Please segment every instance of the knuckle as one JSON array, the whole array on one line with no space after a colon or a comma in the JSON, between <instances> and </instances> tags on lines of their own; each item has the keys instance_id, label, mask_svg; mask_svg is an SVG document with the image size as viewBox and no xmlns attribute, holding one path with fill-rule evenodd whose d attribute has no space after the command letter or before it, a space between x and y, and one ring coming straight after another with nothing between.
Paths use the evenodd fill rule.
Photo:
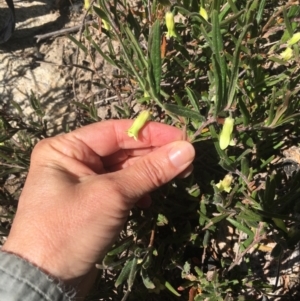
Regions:
<instances>
[{"instance_id":1,"label":"knuckle","mask_svg":"<svg viewBox=\"0 0 300 301\"><path fill-rule=\"evenodd\" d=\"M52 138L46 138L41 140L34 146L32 154L34 155L35 154L39 152L47 147L49 143L49 140Z\"/></svg>"}]
</instances>

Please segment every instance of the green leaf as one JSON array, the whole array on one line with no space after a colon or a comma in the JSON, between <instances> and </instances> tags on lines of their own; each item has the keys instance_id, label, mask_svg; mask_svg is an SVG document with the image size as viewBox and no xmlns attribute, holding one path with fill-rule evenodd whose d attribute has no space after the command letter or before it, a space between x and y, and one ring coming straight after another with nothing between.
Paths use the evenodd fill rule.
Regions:
<instances>
[{"instance_id":1,"label":"green leaf","mask_svg":"<svg viewBox=\"0 0 300 301\"><path fill-rule=\"evenodd\" d=\"M133 265L134 257L132 258L130 258L125 264L117 279L115 283L115 286L116 288L127 280L130 273Z\"/></svg>"},{"instance_id":2,"label":"green leaf","mask_svg":"<svg viewBox=\"0 0 300 301\"><path fill-rule=\"evenodd\" d=\"M236 14L227 18L224 20L220 22L220 26L221 28L226 26L234 21L238 19L239 21L239 17L244 13L244 10L239 11L237 14Z\"/></svg>"},{"instance_id":3,"label":"green leaf","mask_svg":"<svg viewBox=\"0 0 300 301\"><path fill-rule=\"evenodd\" d=\"M102 19L109 23L110 25L110 23L109 19L104 11L99 7L94 5L93 8L94 12Z\"/></svg>"},{"instance_id":4,"label":"green leaf","mask_svg":"<svg viewBox=\"0 0 300 301\"><path fill-rule=\"evenodd\" d=\"M154 283L150 278L147 270L143 268L142 268L140 272L140 274L142 278L144 284L147 289L153 289L155 288L155 284Z\"/></svg>"},{"instance_id":5,"label":"green leaf","mask_svg":"<svg viewBox=\"0 0 300 301\"><path fill-rule=\"evenodd\" d=\"M241 171L243 175L247 178L249 174L249 161L247 157L243 157L241 160Z\"/></svg>"},{"instance_id":6,"label":"green leaf","mask_svg":"<svg viewBox=\"0 0 300 301\"><path fill-rule=\"evenodd\" d=\"M15 108L18 112L18 114L22 116L24 114L22 109L18 103L13 100L10 100L10 102Z\"/></svg>"},{"instance_id":7,"label":"green leaf","mask_svg":"<svg viewBox=\"0 0 300 301\"><path fill-rule=\"evenodd\" d=\"M254 233L247 227L243 225L237 221L231 218L227 218L228 221L236 228L241 231L245 233L251 237L253 238L254 237Z\"/></svg>"},{"instance_id":8,"label":"green leaf","mask_svg":"<svg viewBox=\"0 0 300 301\"><path fill-rule=\"evenodd\" d=\"M289 34L289 37L292 37L293 35L293 30L291 24L287 15L286 9L284 7L283 9L283 13L285 25L287 30Z\"/></svg>"},{"instance_id":9,"label":"green leaf","mask_svg":"<svg viewBox=\"0 0 300 301\"><path fill-rule=\"evenodd\" d=\"M68 34L67 35L67 36L72 42L76 44L76 46L78 46L86 55L88 51L87 49L82 43L72 36Z\"/></svg>"},{"instance_id":10,"label":"green leaf","mask_svg":"<svg viewBox=\"0 0 300 301\"><path fill-rule=\"evenodd\" d=\"M130 247L130 245L134 242L132 241L133 237L128 237L128 238L119 242L115 245L114 244L114 248L110 250L107 254L107 255L111 256L116 255L122 252L126 249Z\"/></svg>"},{"instance_id":11,"label":"green leaf","mask_svg":"<svg viewBox=\"0 0 300 301\"><path fill-rule=\"evenodd\" d=\"M257 14L256 15L256 21L258 25L259 25L262 19L264 8L265 8L266 0L260 0L260 2Z\"/></svg>"},{"instance_id":12,"label":"green leaf","mask_svg":"<svg viewBox=\"0 0 300 301\"><path fill-rule=\"evenodd\" d=\"M143 68L143 69L148 67L147 66L148 64L144 54L135 36L132 32L130 28L128 26L124 25L122 27L126 34L130 43L130 46L134 51ZM129 49L129 44L128 47Z\"/></svg>"},{"instance_id":13,"label":"green leaf","mask_svg":"<svg viewBox=\"0 0 300 301\"><path fill-rule=\"evenodd\" d=\"M249 124L250 120L251 117L246 105L245 105L244 101L240 98L238 100L238 104L242 114L243 118L243 122L244 126L247 126Z\"/></svg>"},{"instance_id":14,"label":"green leaf","mask_svg":"<svg viewBox=\"0 0 300 301\"><path fill-rule=\"evenodd\" d=\"M136 276L137 270L137 266L138 258L136 257L134 257L132 261L131 267L128 279L127 278L128 290L130 291L132 287Z\"/></svg>"},{"instance_id":15,"label":"green leaf","mask_svg":"<svg viewBox=\"0 0 300 301\"><path fill-rule=\"evenodd\" d=\"M228 217L229 215L229 213L224 213L222 214L221 214L212 218L209 223L210 224L215 224Z\"/></svg>"},{"instance_id":16,"label":"green leaf","mask_svg":"<svg viewBox=\"0 0 300 301\"><path fill-rule=\"evenodd\" d=\"M235 50L234 52L231 70L231 74L229 84L227 102L227 108L230 108L234 100L237 86L237 82L238 78L240 63L240 47L243 40L248 30L249 26L250 25L246 26L245 26L242 32L239 37L237 42L235 46Z\"/></svg>"},{"instance_id":17,"label":"green leaf","mask_svg":"<svg viewBox=\"0 0 300 301\"><path fill-rule=\"evenodd\" d=\"M161 71L161 56L160 45L161 41L160 26L159 20L156 20L151 29L151 31L149 39L149 46L148 44L149 51L150 79L152 79L154 83L155 92L158 97L160 94Z\"/></svg>"},{"instance_id":18,"label":"green leaf","mask_svg":"<svg viewBox=\"0 0 300 301\"><path fill-rule=\"evenodd\" d=\"M274 175L268 177L266 183L266 187L264 193L263 205L263 210L270 211L272 211L272 209L274 202L276 186L276 181Z\"/></svg>"},{"instance_id":19,"label":"green leaf","mask_svg":"<svg viewBox=\"0 0 300 301\"><path fill-rule=\"evenodd\" d=\"M197 112L200 112L199 103L196 99L195 95L193 90L188 87L186 87L186 91L191 104L192 104L192 105Z\"/></svg>"},{"instance_id":20,"label":"green leaf","mask_svg":"<svg viewBox=\"0 0 300 301\"><path fill-rule=\"evenodd\" d=\"M171 292L176 296L179 297L181 296L174 288L168 281L165 281L164 286Z\"/></svg>"},{"instance_id":21,"label":"green leaf","mask_svg":"<svg viewBox=\"0 0 300 301\"><path fill-rule=\"evenodd\" d=\"M205 121L205 119L203 116L196 112L187 108L172 104L165 104L164 106L165 110L169 111L174 114L188 118L191 118L192 120Z\"/></svg>"},{"instance_id":22,"label":"green leaf","mask_svg":"<svg viewBox=\"0 0 300 301\"><path fill-rule=\"evenodd\" d=\"M214 54L213 57L214 75L215 79L216 97L216 103L214 115L217 116L219 112L223 109L226 99L225 100L226 88L226 80L227 66L225 61L223 45L223 41L220 28L218 13L216 10L213 10L212 15L212 25L213 23L212 32L212 43L213 47L212 49Z\"/></svg>"},{"instance_id":23,"label":"green leaf","mask_svg":"<svg viewBox=\"0 0 300 301\"><path fill-rule=\"evenodd\" d=\"M208 245L209 243L210 234L209 230L206 230L204 236L202 244L205 249Z\"/></svg>"},{"instance_id":24,"label":"green leaf","mask_svg":"<svg viewBox=\"0 0 300 301\"><path fill-rule=\"evenodd\" d=\"M95 48L98 53L109 63L113 66L114 66L118 67L117 66L114 60L112 59L107 55L102 50L91 37L87 37L88 39L92 44Z\"/></svg>"}]
</instances>

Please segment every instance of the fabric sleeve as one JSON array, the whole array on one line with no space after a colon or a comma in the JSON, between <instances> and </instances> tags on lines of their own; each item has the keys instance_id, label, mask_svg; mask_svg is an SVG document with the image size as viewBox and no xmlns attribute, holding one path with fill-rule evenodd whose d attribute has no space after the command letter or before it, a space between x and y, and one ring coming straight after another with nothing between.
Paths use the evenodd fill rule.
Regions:
<instances>
[{"instance_id":1,"label":"fabric sleeve","mask_svg":"<svg viewBox=\"0 0 300 301\"><path fill-rule=\"evenodd\" d=\"M54 279L27 261L13 254L0 251L0 300L11 301L69 301L74 300L75 294L75 290L66 291L62 283Z\"/></svg>"}]
</instances>

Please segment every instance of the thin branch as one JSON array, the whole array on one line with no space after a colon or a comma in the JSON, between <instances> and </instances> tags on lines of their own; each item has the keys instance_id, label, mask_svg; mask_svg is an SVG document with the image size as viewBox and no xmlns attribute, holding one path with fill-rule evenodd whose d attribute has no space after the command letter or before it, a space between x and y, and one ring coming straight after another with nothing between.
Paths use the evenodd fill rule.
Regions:
<instances>
[{"instance_id":1,"label":"thin branch","mask_svg":"<svg viewBox=\"0 0 300 301\"><path fill-rule=\"evenodd\" d=\"M23 169L27 169L27 168L17 165L9 164L0 162L0 165L10 167Z\"/></svg>"},{"instance_id":2,"label":"thin branch","mask_svg":"<svg viewBox=\"0 0 300 301\"><path fill-rule=\"evenodd\" d=\"M59 30L44 34L34 36L36 37L33 37L37 39L37 43L41 41L42 40L53 37L55 37L66 34L66 33L70 33L75 32L81 29L82 27L82 25L77 25L72 27ZM89 21L84 24L90 25L94 23L94 21Z\"/></svg>"},{"instance_id":3,"label":"thin branch","mask_svg":"<svg viewBox=\"0 0 300 301\"><path fill-rule=\"evenodd\" d=\"M260 233L263 227L263 222L260 222L255 234L254 238L252 242L243 252L238 255L234 261L230 266L227 271L228 272L232 269L237 265L238 265L241 259L248 253L250 249L260 242L261 240L266 238L266 234L260 235Z\"/></svg>"},{"instance_id":4,"label":"thin branch","mask_svg":"<svg viewBox=\"0 0 300 301\"><path fill-rule=\"evenodd\" d=\"M278 11L273 14L272 15L268 21L263 28L262 31L264 33L274 21L282 12L283 14L284 9L286 9L290 7L291 6L295 5L299 5L299 1L290 0L288 3L281 7Z\"/></svg>"},{"instance_id":5,"label":"thin branch","mask_svg":"<svg viewBox=\"0 0 300 301\"><path fill-rule=\"evenodd\" d=\"M79 33L79 43L81 40L82 34L84 26L87 24L89 23L87 21L86 23L86 18L90 10L90 9L93 5L95 1L96 0L92 0L84 15L80 26ZM72 86L74 97L78 102L78 100L76 90L76 86L75 88L76 82L77 68L75 68L73 76L73 81ZM75 63L77 66L78 62L79 52L79 47L77 46L75 57Z\"/></svg>"},{"instance_id":6,"label":"thin branch","mask_svg":"<svg viewBox=\"0 0 300 301\"><path fill-rule=\"evenodd\" d=\"M201 134L203 129L209 125L215 122L216 122L216 118L214 117L210 117L207 121L203 122L201 126L199 128L191 137L191 141L193 141L197 136Z\"/></svg>"}]
</instances>

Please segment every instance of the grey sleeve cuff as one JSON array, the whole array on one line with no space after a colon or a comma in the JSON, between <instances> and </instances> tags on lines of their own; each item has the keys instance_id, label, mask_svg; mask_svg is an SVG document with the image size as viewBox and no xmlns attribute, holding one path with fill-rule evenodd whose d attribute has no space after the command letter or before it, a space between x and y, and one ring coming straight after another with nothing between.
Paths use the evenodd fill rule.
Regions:
<instances>
[{"instance_id":1,"label":"grey sleeve cuff","mask_svg":"<svg viewBox=\"0 0 300 301\"><path fill-rule=\"evenodd\" d=\"M11 301L69 301L74 300L75 294L75 289L66 291L62 283L61 283L45 273L38 268L27 261L13 254L0 251L0 300Z\"/></svg>"}]
</instances>

